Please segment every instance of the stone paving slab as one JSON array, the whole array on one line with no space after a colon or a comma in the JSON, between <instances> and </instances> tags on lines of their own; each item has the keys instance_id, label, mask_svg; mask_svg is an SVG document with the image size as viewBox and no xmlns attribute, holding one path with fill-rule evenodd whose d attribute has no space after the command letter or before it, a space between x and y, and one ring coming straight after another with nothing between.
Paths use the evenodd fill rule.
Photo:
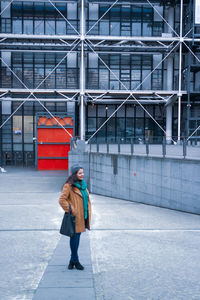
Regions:
<instances>
[{"instance_id":1,"label":"stone paving slab","mask_svg":"<svg viewBox=\"0 0 200 300\"><path fill-rule=\"evenodd\" d=\"M91 260L90 245L88 233L81 234L79 253L79 258L85 269L81 271L74 269L69 271L67 267L69 260L70 253L69 246L69 238L62 236L46 269L37 289L33 300L60 300L65 299L77 300L84 299L91 300L95 300L95 295L93 279L92 267Z\"/></svg>"},{"instance_id":2,"label":"stone paving slab","mask_svg":"<svg viewBox=\"0 0 200 300\"><path fill-rule=\"evenodd\" d=\"M45 288L40 288L37 292L36 296L32 299L37 300L79 300L81 299L86 300L90 300L95 299L94 289L92 288L49 288L48 290Z\"/></svg>"}]
</instances>

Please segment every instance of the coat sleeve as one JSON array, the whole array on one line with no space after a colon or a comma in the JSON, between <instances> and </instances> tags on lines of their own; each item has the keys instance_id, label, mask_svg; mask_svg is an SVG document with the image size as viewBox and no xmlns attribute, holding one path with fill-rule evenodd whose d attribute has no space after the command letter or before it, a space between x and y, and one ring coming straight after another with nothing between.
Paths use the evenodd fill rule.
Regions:
<instances>
[{"instance_id":1,"label":"coat sleeve","mask_svg":"<svg viewBox=\"0 0 200 300\"><path fill-rule=\"evenodd\" d=\"M69 211L70 194L70 190L71 188L69 184L65 184L63 187L63 189L59 199L59 203L60 205L67 214ZM71 204L72 212L73 213L74 208Z\"/></svg>"}]
</instances>

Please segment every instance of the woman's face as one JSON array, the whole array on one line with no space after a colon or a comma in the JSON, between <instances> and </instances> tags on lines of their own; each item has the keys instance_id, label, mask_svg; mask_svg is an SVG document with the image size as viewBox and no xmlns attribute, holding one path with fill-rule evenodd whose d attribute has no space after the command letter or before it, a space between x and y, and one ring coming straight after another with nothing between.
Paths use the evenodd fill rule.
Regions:
<instances>
[{"instance_id":1,"label":"woman's face","mask_svg":"<svg viewBox=\"0 0 200 300\"><path fill-rule=\"evenodd\" d=\"M77 179L79 180L83 180L84 176L84 172L83 169L79 169L79 170L76 175L77 175Z\"/></svg>"}]
</instances>

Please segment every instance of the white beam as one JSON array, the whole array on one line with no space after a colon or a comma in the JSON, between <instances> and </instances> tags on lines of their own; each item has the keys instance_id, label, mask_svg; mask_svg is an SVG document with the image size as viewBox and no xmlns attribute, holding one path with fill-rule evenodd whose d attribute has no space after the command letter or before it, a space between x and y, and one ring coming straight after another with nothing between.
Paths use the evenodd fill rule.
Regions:
<instances>
[{"instance_id":1,"label":"white beam","mask_svg":"<svg viewBox=\"0 0 200 300\"><path fill-rule=\"evenodd\" d=\"M181 99L182 95L181 91L182 85L182 46L183 40L182 36L183 22L183 0L180 0L180 37L179 54L179 85L178 90L179 88L178 99L178 141L180 144L181 134Z\"/></svg>"},{"instance_id":2,"label":"white beam","mask_svg":"<svg viewBox=\"0 0 200 300\"><path fill-rule=\"evenodd\" d=\"M178 41L181 39L178 37L170 37L152 36L154 37L146 36L116 36L88 35L87 38L88 40L101 41L105 40L106 41L144 41L149 42L153 41L158 42L156 41L167 42ZM25 34L18 34L0 33L0 40L1 38L14 39L26 39L33 40L31 39L44 40L74 40L80 38L80 35L37 35L29 34L31 35ZM197 41L195 42L200 42L200 38L196 38L192 39L193 38L182 37L183 41L188 42Z\"/></svg>"},{"instance_id":3,"label":"white beam","mask_svg":"<svg viewBox=\"0 0 200 300\"><path fill-rule=\"evenodd\" d=\"M81 8L80 21L81 47L80 67L80 108L79 106L80 115L79 113L80 119L80 138L81 140L85 140L85 100L84 102L85 94L85 70L84 51L85 31L85 1L83 0L81 0Z\"/></svg>"},{"instance_id":4,"label":"white beam","mask_svg":"<svg viewBox=\"0 0 200 300\"><path fill-rule=\"evenodd\" d=\"M0 38L4 38L5 37L11 39L28 39L47 40L62 40L60 39L67 40L74 40L80 37L78 36L80 35L44 35L22 34L18 34L0 33Z\"/></svg>"},{"instance_id":5,"label":"white beam","mask_svg":"<svg viewBox=\"0 0 200 300\"><path fill-rule=\"evenodd\" d=\"M178 94L178 90L134 90L136 91L128 90L113 90L89 89L85 89L85 93L94 94L102 94L106 93L112 95L126 95L131 93L134 95L155 95L153 94L167 95L169 96L173 94L177 96ZM0 92L2 93L6 92L10 92L14 94L17 93L22 93L22 94L31 92L37 94L41 94L39 93L46 94L53 94L58 92L65 94L69 94L80 93L80 89L58 89L60 90L52 89L36 89L38 90L31 89L27 90L27 89L7 88L0 88ZM187 94L187 90L185 90L181 92L183 93L181 94Z\"/></svg>"}]
</instances>

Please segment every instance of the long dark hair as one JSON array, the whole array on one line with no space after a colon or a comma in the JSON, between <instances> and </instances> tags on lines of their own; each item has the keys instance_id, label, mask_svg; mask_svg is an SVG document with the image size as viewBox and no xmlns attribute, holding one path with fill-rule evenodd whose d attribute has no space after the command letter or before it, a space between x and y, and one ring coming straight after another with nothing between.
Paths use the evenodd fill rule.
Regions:
<instances>
[{"instance_id":1,"label":"long dark hair","mask_svg":"<svg viewBox=\"0 0 200 300\"><path fill-rule=\"evenodd\" d=\"M78 181L77 174L76 176L77 173L70 175L67 179L65 183L69 183L70 185L75 186L75 182Z\"/></svg>"}]
</instances>

